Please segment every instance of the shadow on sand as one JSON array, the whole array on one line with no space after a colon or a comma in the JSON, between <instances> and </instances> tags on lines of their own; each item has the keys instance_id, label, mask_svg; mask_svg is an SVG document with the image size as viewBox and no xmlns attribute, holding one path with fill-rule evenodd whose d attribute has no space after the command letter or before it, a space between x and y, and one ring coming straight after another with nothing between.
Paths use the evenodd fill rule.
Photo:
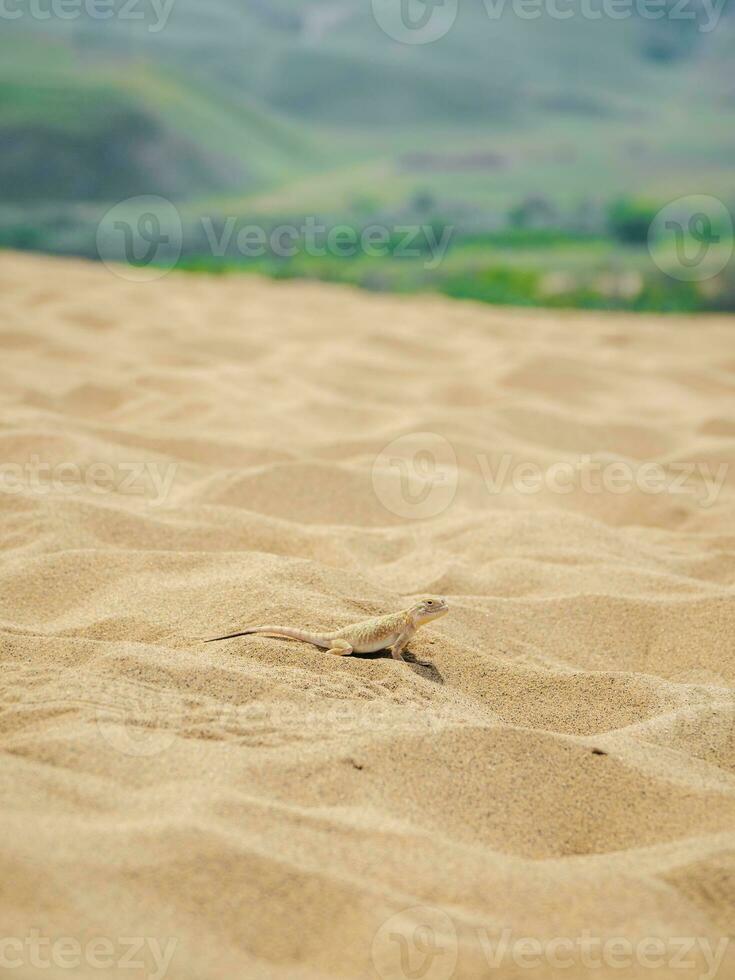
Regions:
<instances>
[{"instance_id":1,"label":"shadow on sand","mask_svg":"<svg viewBox=\"0 0 735 980\"><path fill-rule=\"evenodd\" d=\"M443 677L437 668L432 662L422 661L418 660L410 651L404 650L403 654L406 664L410 666L412 670L424 678L434 683L441 684L445 683ZM352 658L365 659L390 659L392 656L389 648L371 653L360 653L354 652L350 655Z\"/></svg>"}]
</instances>

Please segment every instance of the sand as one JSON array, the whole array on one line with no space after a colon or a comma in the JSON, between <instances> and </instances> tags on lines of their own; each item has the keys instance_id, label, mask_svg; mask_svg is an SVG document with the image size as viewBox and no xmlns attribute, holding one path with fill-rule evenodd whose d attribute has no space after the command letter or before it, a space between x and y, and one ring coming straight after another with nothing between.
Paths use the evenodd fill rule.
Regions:
<instances>
[{"instance_id":1,"label":"sand","mask_svg":"<svg viewBox=\"0 0 735 980\"><path fill-rule=\"evenodd\" d=\"M428 297L385 297L317 283L172 275L153 283L132 283L99 265L6 253L0 259L2 373L0 445L0 751L0 958L13 977L322 978L733 977L735 968L735 761L735 321L498 309ZM257 636L206 646L201 639L262 621L335 627L402 608L423 593L448 596L452 613L418 633L409 651L434 667L398 663L383 655L337 658L300 643Z\"/></svg>"}]
</instances>

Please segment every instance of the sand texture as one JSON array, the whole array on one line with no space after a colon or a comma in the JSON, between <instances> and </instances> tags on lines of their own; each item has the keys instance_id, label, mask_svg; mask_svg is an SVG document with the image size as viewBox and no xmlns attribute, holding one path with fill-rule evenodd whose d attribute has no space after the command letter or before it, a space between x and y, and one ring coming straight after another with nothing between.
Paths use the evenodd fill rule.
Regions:
<instances>
[{"instance_id":1,"label":"sand texture","mask_svg":"<svg viewBox=\"0 0 735 980\"><path fill-rule=\"evenodd\" d=\"M706 953L735 931L735 321L725 318L691 319L497 309L427 297L386 297L323 284L173 274L155 283L132 283L99 265L6 253L0 257L0 547L0 937L9 977L168 977L174 980L540 978L708 977ZM338 659L305 644L258 636L207 646L202 639L263 621L332 628L397 610L424 593L448 596L451 615L417 633L409 652L434 667L397 663L384 654ZM651 461L677 486L662 492L621 483ZM735 943L721 950L718 978L735 977ZM598 966L582 962L582 941L593 960L603 940L620 946ZM151 940L174 943L165 971L157 969ZM560 491L547 474L561 463L577 476ZM619 485L595 490L596 474L615 463ZM679 959L669 945L678 936L696 943ZM541 943L541 953L523 958L523 938ZM710 494L707 471L722 477Z\"/></svg>"}]
</instances>

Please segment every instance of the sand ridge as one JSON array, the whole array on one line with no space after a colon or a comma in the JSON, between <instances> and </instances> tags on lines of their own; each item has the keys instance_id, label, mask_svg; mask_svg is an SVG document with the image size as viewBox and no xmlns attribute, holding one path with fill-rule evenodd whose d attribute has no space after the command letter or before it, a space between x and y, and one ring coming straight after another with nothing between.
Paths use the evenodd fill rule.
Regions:
<instances>
[{"instance_id":1,"label":"sand ridge","mask_svg":"<svg viewBox=\"0 0 735 980\"><path fill-rule=\"evenodd\" d=\"M428 297L387 297L315 283L178 275L140 285L90 263L5 253L0 258L0 463L0 777L2 781L0 904L4 937L73 937L84 953L72 971L56 963L42 971L47 977L162 976L154 947L144 947L138 969L121 970L121 938L139 936L174 943L164 975L175 978L567 977L705 976L706 955L735 929L735 322L727 318L666 318L498 309ZM432 669L379 656L332 658L307 645L257 636L206 647L202 639L260 622L331 628L398 609L423 593L447 595L452 614L418 633L409 650ZM585 965L576 946L568 966L549 959L549 942L585 937L633 944L696 937L690 968L677 968L669 945L657 971L635 956L627 967ZM491 962L503 934L544 943L537 965L521 966L509 951ZM426 438L452 453L437 489L424 498ZM668 493L635 483L641 466L654 463L667 475ZM598 488L614 464L635 477L626 490ZM113 943L113 963L91 963L89 944L101 936ZM426 929L439 955L424 971L416 928ZM717 961L722 979L735 972L735 947ZM15 976L37 974L26 946ZM575 478L561 492L549 473ZM410 511L427 503L434 511L418 521ZM404 472L390 470L404 451Z\"/></svg>"}]
</instances>

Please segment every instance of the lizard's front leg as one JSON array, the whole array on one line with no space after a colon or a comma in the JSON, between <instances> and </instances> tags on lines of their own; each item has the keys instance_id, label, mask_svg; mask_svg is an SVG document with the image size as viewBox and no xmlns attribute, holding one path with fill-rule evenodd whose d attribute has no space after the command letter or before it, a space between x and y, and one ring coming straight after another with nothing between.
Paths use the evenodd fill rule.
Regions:
<instances>
[{"instance_id":1,"label":"lizard's front leg","mask_svg":"<svg viewBox=\"0 0 735 980\"><path fill-rule=\"evenodd\" d=\"M391 652L392 652L392 657L398 661L405 662L402 654L416 630L410 629L412 630L405 630L399 636L393 645Z\"/></svg>"}]
</instances>

